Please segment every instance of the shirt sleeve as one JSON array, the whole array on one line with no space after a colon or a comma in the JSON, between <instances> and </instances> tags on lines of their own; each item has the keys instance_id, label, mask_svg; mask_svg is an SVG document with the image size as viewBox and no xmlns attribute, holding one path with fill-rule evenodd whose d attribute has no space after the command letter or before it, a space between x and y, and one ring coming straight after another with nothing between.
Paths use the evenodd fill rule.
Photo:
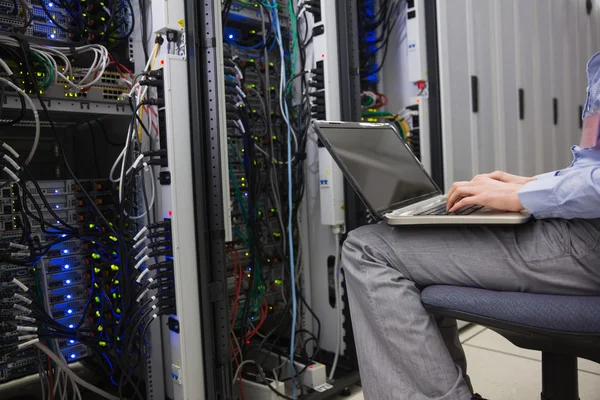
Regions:
<instances>
[{"instance_id":1,"label":"shirt sleeve","mask_svg":"<svg viewBox=\"0 0 600 400\"><path fill-rule=\"evenodd\" d=\"M540 180L550 178L556 176L556 175L558 171L551 171L553 172L548 172L543 174L537 175L534 177L538 180Z\"/></svg>"},{"instance_id":2,"label":"shirt sleeve","mask_svg":"<svg viewBox=\"0 0 600 400\"><path fill-rule=\"evenodd\" d=\"M558 175L544 178L529 182L522 187L518 194L522 205L534 216L539 219L546 218L562 218L567 219L580 218L585 219L600 218L600 165L589 165L582 168L567 168Z\"/></svg>"}]
</instances>

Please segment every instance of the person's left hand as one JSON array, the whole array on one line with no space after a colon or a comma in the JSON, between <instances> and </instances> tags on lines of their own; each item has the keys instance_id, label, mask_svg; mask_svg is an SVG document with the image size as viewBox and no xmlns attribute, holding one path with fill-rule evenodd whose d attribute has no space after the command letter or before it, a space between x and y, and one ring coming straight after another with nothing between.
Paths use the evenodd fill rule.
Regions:
<instances>
[{"instance_id":1,"label":"person's left hand","mask_svg":"<svg viewBox=\"0 0 600 400\"><path fill-rule=\"evenodd\" d=\"M519 198L518 193L523 184L508 183L499 181L486 176L478 176L472 180L467 182L455 182L447 195L447 211L454 212L471 205L475 205L484 206L498 210L516 212L522 211L524 208Z\"/></svg>"}]
</instances>

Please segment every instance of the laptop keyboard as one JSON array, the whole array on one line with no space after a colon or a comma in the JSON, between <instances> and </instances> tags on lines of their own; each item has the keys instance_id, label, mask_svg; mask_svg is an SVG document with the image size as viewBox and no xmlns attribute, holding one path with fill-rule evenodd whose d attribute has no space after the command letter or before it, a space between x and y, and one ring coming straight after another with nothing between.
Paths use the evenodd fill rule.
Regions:
<instances>
[{"instance_id":1,"label":"laptop keyboard","mask_svg":"<svg viewBox=\"0 0 600 400\"><path fill-rule=\"evenodd\" d=\"M478 206L474 205L463 208L453 213L448 212L446 209L446 203L443 203L438 206L415 215L420 216L433 216L448 215L448 216L459 215L460 216L469 215L483 208L482 206Z\"/></svg>"}]
</instances>

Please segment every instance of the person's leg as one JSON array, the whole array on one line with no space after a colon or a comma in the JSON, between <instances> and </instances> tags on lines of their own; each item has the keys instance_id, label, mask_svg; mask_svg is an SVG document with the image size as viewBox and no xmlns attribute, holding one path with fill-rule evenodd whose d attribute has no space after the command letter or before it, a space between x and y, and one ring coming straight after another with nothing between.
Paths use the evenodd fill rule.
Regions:
<instances>
[{"instance_id":1,"label":"person's leg","mask_svg":"<svg viewBox=\"0 0 600 400\"><path fill-rule=\"evenodd\" d=\"M459 337L458 327L456 319L440 317L435 317L435 321L438 329L439 330L445 345L455 365L457 365L461 370L463 379L472 393L473 391L473 387L468 375L467 366L467 362L465 353Z\"/></svg>"},{"instance_id":2,"label":"person's leg","mask_svg":"<svg viewBox=\"0 0 600 400\"><path fill-rule=\"evenodd\" d=\"M434 284L446 284L479 287L496 290L570 294L600 294L600 251L597 249L600 221L559 221L549 220L508 227L443 227L393 228L383 224L367 226L350 233L344 245L342 260L348 290L349 304L354 327L364 392L367 400L403 399L412 400L426 399L461 400L471 399L471 391L462 376L461 362L454 361L433 318L423 307L420 300L421 288ZM459 351L454 354L455 358L461 359Z\"/></svg>"}]
</instances>

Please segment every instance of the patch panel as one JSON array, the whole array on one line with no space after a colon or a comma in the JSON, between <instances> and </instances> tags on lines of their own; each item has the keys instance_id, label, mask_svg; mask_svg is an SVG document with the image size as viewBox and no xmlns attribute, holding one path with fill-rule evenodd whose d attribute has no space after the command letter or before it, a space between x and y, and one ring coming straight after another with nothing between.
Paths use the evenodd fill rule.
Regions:
<instances>
[{"instance_id":1,"label":"patch panel","mask_svg":"<svg viewBox=\"0 0 600 400\"><path fill-rule=\"evenodd\" d=\"M20 359L17 361L8 363L0 365L0 382L11 380L37 372L37 357L31 357L29 358Z\"/></svg>"},{"instance_id":2,"label":"patch panel","mask_svg":"<svg viewBox=\"0 0 600 400\"><path fill-rule=\"evenodd\" d=\"M69 22L69 17L67 12L63 10L54 7L48 10L48 14L53 18L51 19L55 21L62 26L66 26ZM34 5L32 8L32 16L34 21L51 23L52 22L44 10L41 6Z\"/></svg>"},{"instance_id":3,"label":"patch panel","mask_svg":"<svg viewBox=\"0 0 600 400\"><path fill-rule=\"evenodd\" d=\"M29 358L35 356L35 349L33 348L27 348L25 349L17 352L13 355L5 354L0 354L0 365L5 364L6 364L12 359L25 358ZM16 334L14 334L14 336L19 336ZM4 336L7 337L11 337L9 336Z\"/></svg>"},{"instance_id":4,"label":"patch panel","mask_svg":"<svg viewBox=\"0 0 600 400\"><path fill-rule=\"evenodd\" d=\"M11 264L0 264L0 273L3 274L8 274L11 276L22 276L27 275L28 271L32 268L26 266Z\"/></svg>"},{"instance_id":5,"label":"patch panel","mask_svg":"<svg viewBox=\"0 0 600 400\"><path fill-rule=\"evenodd\" d=\"M0 364L0 383L32 374L37 372L37 357L31 356L35 349L26 349L25 351L16 353L16 357L11 357L14 359L18 359L18 361L8 363ZM85 345L72 345L61 350L61 352L67 361L69 363L77 361L88 356L89 355L89 351ZM8 357L2 356L0 360ZM45 361L42 366L45 367ZM21 357L17 357L21 354Z\"/></svg>"},{"instance_id":6,"label":"patch panel","mask_svg":"<svg viewBox=\"0 0 600 400\"><path fill-rule=\"evenodd\" d=\"M31 288L35 285L35 281L32 273L24 277L22 276L18 278L20 282L27 286ZM18 286L10 282L7 282L9 283L0 284L0 289L3 290L8 291L15 292L20 290Z\"/></svg>"},{"instance_id":7,"label":"patch panel","mask_svg":"<svg viewBox=\"0 0 600 400\"><path fill-rule=\"evenodd\" d=\"M66 33L50 23L32 22L33 30L33 36L34 36L46 39L56 40L64 42L68 41L67 40L67 35Z\"/></svg>"}]
</instances>

